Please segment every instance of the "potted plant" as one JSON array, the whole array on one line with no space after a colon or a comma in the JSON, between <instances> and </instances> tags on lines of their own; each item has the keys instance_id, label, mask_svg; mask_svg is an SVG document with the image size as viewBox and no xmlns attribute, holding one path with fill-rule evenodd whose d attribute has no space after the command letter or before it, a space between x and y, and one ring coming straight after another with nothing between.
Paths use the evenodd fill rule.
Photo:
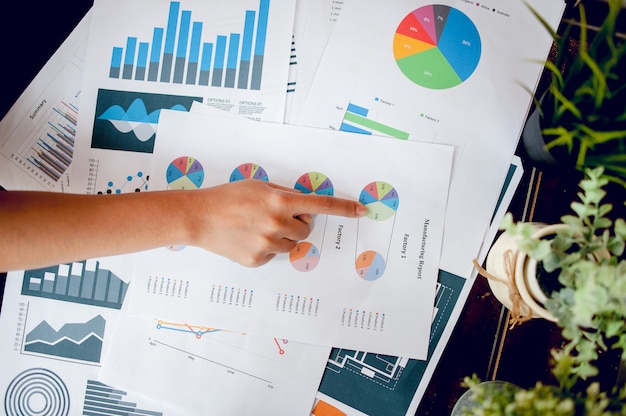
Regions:
<instances>
[{"instance_id":1,"label":"potted plant","mask_svg":"<svg viewBox=\"0 0 626 416\"><path fill-rule=\"evenodd\" d=\"M598 365L599 354L614 352L619 359L626 348L626 261L624 254L626 235L626 223L623 218L611 219L612 205L602 201L606 194L603 188L608 182L602 166L584 170L585 178L580 181L579 201L570 203L574 214L561 217L561 224L552 234L544 238L536 238L536 227L531 223L514 222L510 213L505 216L500 228L514 237L518 250L542 265L549 274L547 278L558 279L559 287L546 295L545 308L552 313L564 339L564 347L552 351L553 365L552 372L557 383L553 385L538 383L530 389L506 389L496 391L486 390L483 383L475 376L466 378L465 383L473 397L474 406L471 414L506 414L517 415L540 414L539 409L553 409L555 414L573 415L582 414L626 414L626 388L613 387L603 391L597 381L593 381L601 369Z\"/></svg>"},{"instance_id":2,"label":"potted plant","mask_svg":"<svg viewBox=\"0 0 626 416\"><path fill-rule=\"evenodd\" d=\"M605 166L605 176L626 188L626 42L616 38L618 18L623 7L623 0L607 0L608 13L591 40L583 4L577 4L580 26L578 39L572 47L572 33L574 29L571 23L560 36L535 10L531 10L554 39L554 58L543 63L550 79L547 90L534 97L535 109L529 117L522 134L522 141L529 156L537 162L555 163L562 167L572 167L582 172L587 167Z\"/></svg>"}]
</instances>

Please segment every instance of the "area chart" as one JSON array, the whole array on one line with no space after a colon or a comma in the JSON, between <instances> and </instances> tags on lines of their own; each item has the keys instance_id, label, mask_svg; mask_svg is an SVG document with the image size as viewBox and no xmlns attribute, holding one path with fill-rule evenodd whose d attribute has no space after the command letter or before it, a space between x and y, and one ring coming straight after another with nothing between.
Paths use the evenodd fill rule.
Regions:
<instances>
[{"instance_id":1,"label":"area chart","mask_svg":"<svg viewBox=\"0 0 626 416\"><path fill-rule=\"evenodd\" d=\"M470 18L457 9L444 5L426 5L415 10L406 16L399 25L394 36L393 47L394 57L402 73L410 80L416 84L430 89L445 89L457 86L467 80L477 68L481 54L481 43L480 36L476 27Z\"/></svg>"}]
</instances>

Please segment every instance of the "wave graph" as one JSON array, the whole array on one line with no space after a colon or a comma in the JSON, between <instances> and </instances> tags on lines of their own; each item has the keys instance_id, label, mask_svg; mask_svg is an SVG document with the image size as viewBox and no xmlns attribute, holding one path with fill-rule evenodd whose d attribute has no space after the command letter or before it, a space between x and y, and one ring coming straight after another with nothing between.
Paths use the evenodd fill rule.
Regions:
<instances>
[{"instance_id":1,"label":"wave graph","mask_svg":"<svg viewBox=\"0 0 626 416\"><path fill-rule=\"evenodd\" d=\"M126 110L119 105L114 105L106 109L97 119L109 121L119 132L128 133L132 131L137 139L144 142L153 137L156 133L159 117L161 109L155 110L148 114L144 102L137 97ZM169 108L172 110L183 111L187 111L187 109L181 105L177 104Z\"/></svg>"},{"instance_id":2,"label":"wave graph","mask_svg":"<svg viewBox=\"0 0 626 416\"><path fill-rule=\"evenodd\" d=\"M202 102L202 97L185 96L100 89L99 88L94 118L91 147L101 149L148 153L153 153L159 117L162 110L189 111L194 101Z\"/></svg>"}]
</instances>

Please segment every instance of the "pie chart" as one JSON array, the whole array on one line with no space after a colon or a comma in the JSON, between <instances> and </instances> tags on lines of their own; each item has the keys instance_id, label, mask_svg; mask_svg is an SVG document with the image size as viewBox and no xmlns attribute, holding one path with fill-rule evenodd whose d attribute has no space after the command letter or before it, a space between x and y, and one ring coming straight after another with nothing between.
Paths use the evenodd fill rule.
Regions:
<instances>
[{"instance_id":1,"label":"pie chart","mask_svg":"<svg viewBox=\"0 0 626 416\"><path fill-rule=\"evenodd\" d=\"M368 208L368 213L365 215L372 220L381 221L388 219L394 216L399 206L399 200L398 193L393 186L386 182L382 181L375 181L364 187L358 200Z\"/></svg>"},{"instance_id":2,"label":"pie chart","mask_svg":"<svg viewBox=\"0 0 626 416\"><path fill-rule=\"evenodd\" d=\"M204 178L204 170L200 162L193 158L186 156L182 156L171 162L166 171L166 179L170 189L175 189L179 190L188 189L197 189L202 185Z\"/></svg>"},{"instance_id":3,"label":"pie chart","mask_svg":"<svg viewBox=\"0 0 626 416\"><path fill-rule=\"evenodd\" d=\"M302 175L297 181L294 188L306 194L313 193L323 195L328 195L332 196L334 193L334 188L332 183L328 177L322 173L318 172L309 172Z\"/></svg>"},{"instance_id":4,"label":"pie chart","mask_svg":"<svg viewBox=\"0 0 626 416\"><path fill-rule=\"evenodd\" d=\"M244 163L246 164L239 165L231 174L229 182L232 182L245 179L255 179L267 181L269 180L267 172L260 166L256 164L252 163Z\"/></svg>"},{"instance_id":5,"label":"pie chart","mask_svg":"<svg viewBox=\"0 0 626 416\"><path fill-rule=\"evenodd\" d=\"M467 80L477 68L481 55L481 42L479 33L473 22L462 12L455 8L445 5L427 5L414 10L403 19L397 28L394 36L393 45L394 56L401 72L410 80L416 84L429 89L445 89L457 86Z\"/></svg>"},{"instance_id":6,"label":"pie chart","mask_svg":"<svg viewBox=\"0 0 626 416\"><path fill-rule=\"evenodd\" d=\"M320 258L320 253L316 246L309 242L300 242L289 252L289 258L292 265L297 271L306 272L313 270L318 265Z\"/></svg>"},{"instance_id":7,"label":"pie chart","mask_svg":"<svg viewBox=\"0 0 626 416\"><path fill-rule=\"evenodd\" d=\"M355 262L355 267L358 275L363 279L367 281L372 281L376 280L382 276L385 270L386 265L383 256L375 251L369 250L361 253L357 258Z\"/></svg>"}]
</instances>

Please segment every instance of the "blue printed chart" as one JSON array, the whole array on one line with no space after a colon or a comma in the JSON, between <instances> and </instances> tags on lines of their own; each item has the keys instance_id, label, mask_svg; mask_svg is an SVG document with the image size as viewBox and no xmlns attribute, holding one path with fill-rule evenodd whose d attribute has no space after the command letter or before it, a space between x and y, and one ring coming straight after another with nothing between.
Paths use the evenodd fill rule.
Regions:
<instances>
[{"instance_id":1,"label":"blue printed chart","mask_svg":"<svg viewBox=\"0 0 626 416\"><path fill-rule=\"evenodd\" d=\"M170 110L178 103L187 109L192 102L197 101L231 114L243 115L260 121L283 122L285 112L291 43L295 13L295 2L291 0L248 0L226 3L215 0L189 0L156 2L149 0L111 0L106 2L95 2L92 13L81 94L81 105L77 125L72 187L80 192L93 193L103 190L108 180L131 166L135 170L150 171L161 110ZM91 160L98 164L98 172L89 171L86 165ZM136 99L141 99L145 110L136 104L131 108Z\"/></svg>"},{"instance_id":2,"label":"blue printed chart","mask_svg":"<svg viewBox=\"0 0 626 416\"><path fill-rule=\"evenodd\" d=\"M415 10L406 16L396 29L393 45L393 51L397 64L404 75L416 84L431 89L445 89L457 86L469 78L478 66L481 54L481 43L480 36L473 22L463 13L457 9L444 5L426 5Z\"/></svg>"},{"instance_id":3,"label":"blue printed chart","mask_svg":"<svg viewBox=\"0 0 626 416\"><path fill-rule=\"evenodd\" d=\"M181 10L181 2L171 2L165 27L154 27L151 43L138 40L137 36L128 36L125 47L115 46L112 50L109 77L145 81L198 85L260 90L265 48L265 42L268 25L269 0L261 0L258 11L248 9L245 13L245 21L242 33L231 33L227 35L218 35L213 42L203 42L203 21L192 21L192 10Z\"/></svg>"}]
</instances>

